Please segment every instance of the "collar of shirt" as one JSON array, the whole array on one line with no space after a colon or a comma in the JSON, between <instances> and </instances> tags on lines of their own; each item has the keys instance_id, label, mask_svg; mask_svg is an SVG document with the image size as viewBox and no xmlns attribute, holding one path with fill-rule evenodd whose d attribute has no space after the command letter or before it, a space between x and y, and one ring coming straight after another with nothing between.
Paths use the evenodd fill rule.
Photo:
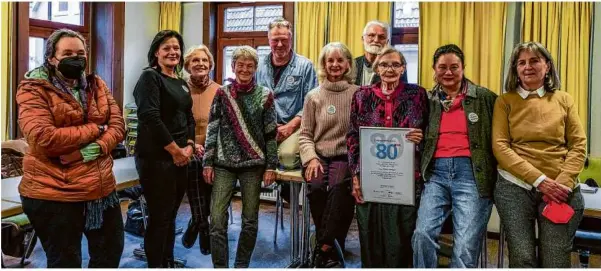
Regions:
<instances>
[{"instance_id":1,"label":"collar of shirt","mask_svg":"<svg viewBox=\"0 0 601 271\"><path fill-rule=\"evenodd\" d=\"M520 86L518 86L518 90L517 91L520 96L524 99L526 99L529 95L536 94L540 97L542 98L545 95L546 91L544 88L544 86L542 86L536 90L530 91L524 89Z\"/></svg>"}]
</instances>

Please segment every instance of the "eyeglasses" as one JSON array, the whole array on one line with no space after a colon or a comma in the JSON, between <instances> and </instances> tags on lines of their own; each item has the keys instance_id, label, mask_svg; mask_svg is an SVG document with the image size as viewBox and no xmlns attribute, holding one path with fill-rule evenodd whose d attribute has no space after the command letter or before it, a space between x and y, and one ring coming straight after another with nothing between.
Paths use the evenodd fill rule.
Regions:
<instances>
[{"instance_id":1,"label":"eyeglasses","mask_svg":"<svg viewBox=\"0 0 601 271\"><path fill-rule=\"evenodd\" d=\"M451 65L450 67L444 66L440 65L442 66L437 66L436 69L438 72L445 73L448 71L451 71L451 73L456 73L459 69L460 67L456 65Z\"/></svg>"},{"instance_id":2,"label":"eyeglasses","mask_svg":"<svg viewBox=\"0 0 601 271\"><path fill-rule=\"evenodd\" d=\"M380 63L379 62L378 67L383 70L388 70L386 69L392 68L394 70L398 70L402 68L403 66L403 64L396 62L398 63L391 63L393 64L385 63Z\"/></svg>"}]
</instances>

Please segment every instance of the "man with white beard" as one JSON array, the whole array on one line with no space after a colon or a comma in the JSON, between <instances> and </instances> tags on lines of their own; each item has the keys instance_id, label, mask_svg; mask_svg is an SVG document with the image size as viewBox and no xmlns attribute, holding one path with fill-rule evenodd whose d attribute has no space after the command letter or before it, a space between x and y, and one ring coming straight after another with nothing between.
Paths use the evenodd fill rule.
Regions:
<instances>
[{"instance_id":1,"label":"man with white beard","mask_svg":"<svg viewBox=\"0 0 601 271\"><path fill-rule=\"evenodd\" d=\"M371 85L380 82L380 78L373 70L372 64L378 54L383 48L389 44L389 24L375 20L367 23L362 34L362 39L364 46L364 55L356 58L355 59L357 70L357 74L355 84L361 86ZM407 75L405 71L401 76L401 81L407 83Z\"/></svg>"}]
</instances>

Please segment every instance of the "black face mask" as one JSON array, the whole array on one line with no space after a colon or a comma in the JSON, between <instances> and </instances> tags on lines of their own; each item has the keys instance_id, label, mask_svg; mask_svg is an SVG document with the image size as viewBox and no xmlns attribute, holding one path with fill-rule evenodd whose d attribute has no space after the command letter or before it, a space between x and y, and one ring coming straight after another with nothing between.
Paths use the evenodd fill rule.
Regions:
<instances>
[{"instance_id":1,"label":"black face mask","mask_svg":"<svg viewBox=\"0 0 601 271\"><path fill-rule=\"evenodd\" d=\"M84 71L86 67L86 58L79 56L72 56L61 59L57 67L58 71L66 78L71 79L80 79L81 75Z\"/></svg>"}]
</instances>

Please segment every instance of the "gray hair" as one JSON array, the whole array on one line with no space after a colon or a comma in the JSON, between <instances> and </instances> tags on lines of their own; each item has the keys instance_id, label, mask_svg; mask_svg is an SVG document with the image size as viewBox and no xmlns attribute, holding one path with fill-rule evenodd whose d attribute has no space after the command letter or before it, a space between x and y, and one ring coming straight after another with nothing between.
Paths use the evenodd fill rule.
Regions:
<instances>
[{"instance_id":1,"label":"gray hair","mask_svg":"<svg viewBox=\"0 0 601 271\"><path fill-rule=\"evenodd\" d=\"M193 46L187 50L184 56L184 69L188 72L189 72L188 67L189 62L191 61L192 55L198 51L200 51L205 52L209 59L209 63L210 65L209 69L211 72L214 68L214 58L208 47L203 44L199 44L201 45Z\"/></svg>"},{"instance_id":2,"label":"gray hair","mask_svg":"<svg viewBox=\"0 0 601 271\"><path fill-rule=\"evenodd\" d=\"M351 84L354 84L355 79L356 75L355 69L355 62L353 58L352 54L348 48L344 44L340 42L331 42L324 46L321 51L318 60L318 69L317 73L319 81L323 81L327 76L326 65L326 61L327 57L330 53L334 51L338 51L346 58L349 63L349 67L347 71L343 74L343 80L347 81Z\"/></svg>"},{"instance_id":3,"label":"gray hair","mask_svg":"<svg viewBox=\"0 0 601 271\"><path fill-rule=\"evenodd\" d=\"M258 67L258 57L257 52L253 47L246 45L236 48L232 55L232 66L234 66L237 60L240 59L249 59L254 61L256 67L257 65Z\"/></svg>"},{"instance_id":4,"label":"gray hair","mask_svg":"<svg viewBox=\"0 0 601 271\"><path fill-rule=\"evenodd\" d=\"M517 90L519 83L519 76L517 70L517 63L521 52L527 50L535 54L540 58L544 59L549 67L549 72L545 75L544 86L545 90L552 92L557 89L561 89L561 82L552 56L548 50L540 43L536 42L527 42L516 45L510 58L510 70L505 81L505 91L509 92Z\"/></svg>"},{"instance_id":5,"label":"gray hair","mask_svg":"<svg viewBox=\"0 0 601 271\"><path fill-rule=\"evenodd\" d=\"M391 46L387 46L383 48L382 49L378 54L372 65L374 71L378 73L378 67L382 57L389 54L398 54L401 60L401 64L406 67L406 60L403 54L398 50L394 47Z\"/></svg>"},{"instance_id":6,"label":"gray hair","mask_svg":"<svg viewBox=\"0 0 601 271\"><path fill-rule=\"evenodd\" d=\"M84 37L79 33L75 31L68 29L60 29L53 32L48 38L45 45L44 61L44 65L50 66L49 59L53 57L56 53L56 46L60 39L64 37L71 37L80 39L82 42L86 51L86 55L88 52L88 48Z\"/></svg>"},{"instance_id":7,"label":"gray hair","mask_svg":"<svg viewBox=\"0 0 601 271\"><path fill-rule=\"evenodd\" d=\"M367 23L364 28L363 33L362 35L365 36L366 35L369 28L376 25L382 27L386 33L388 39L390 35L389 30L390 28L388 24L384 22L377 20L372 20Z\"/></svg>"},{"instance_id":8,"label":"gray hair","mask_svg":"<svg viewBox=\"0 0 601 271\"><path fill-rule=\"evenodd\" d=\"M273 20L268 24L268 36L272 29L277 28L287 28L290 35L292 34L291 29L291 23L283 18L280 17Z\"/></svg>"}]
</instances>

